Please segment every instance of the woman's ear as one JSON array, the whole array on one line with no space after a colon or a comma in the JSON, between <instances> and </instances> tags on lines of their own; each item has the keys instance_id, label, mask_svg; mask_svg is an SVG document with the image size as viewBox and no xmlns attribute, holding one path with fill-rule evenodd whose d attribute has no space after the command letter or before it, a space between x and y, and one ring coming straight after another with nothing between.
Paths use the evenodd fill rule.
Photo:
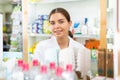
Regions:
<instances>
[{"instance_id":1,"label":"woman's ear","mask_svg":"<svg viewBox=\"0 0 120 80\"><path fill-rule=\"evenodd\" d=\"M72 25L72 21L70 21L69 24L69 29Z\"/></svg>"}]
</instances>

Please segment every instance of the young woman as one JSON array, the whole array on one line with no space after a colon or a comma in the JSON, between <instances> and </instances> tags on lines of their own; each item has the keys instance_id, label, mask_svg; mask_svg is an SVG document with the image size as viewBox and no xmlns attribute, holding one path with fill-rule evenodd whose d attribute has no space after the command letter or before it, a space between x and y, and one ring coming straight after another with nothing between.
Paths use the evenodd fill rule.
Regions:
<instances>
[{"instance_id":1,"label":"young woman","mask_svg":"<svg viewBox=\"0 0 120 80\"><path fill-rule=\"evenodd\" d=\"M48 58L50 58L51 54L50 56L51 53L53 56L55 51L52 51L58 49L59 51L58 55L64 54L62 55L64 56L59 56L59 65L60 64L64 65L67 59L68 63L71 63L72 64L74 69L80 71L83 75L84 76L90 69L90 54L88 49L86 48L81 44L76 41L73 40L69 35L69 31L72 24L72 23L69 13L63 8L56 8L52 10L49 15L49 21L51 26L50 27L53 35L50 39L42 41L39 42L35 50L34 57L34 59L38 59L42 65L43 64L46 62L46 58L48 60ZM47 58L46 57L46 55L49 55ZM60 62L61 60L63 63ZM52 57L54 58L56 56ZM56 53L57 55L57 50ZM65 50L66 48L66 52Z\"/></svg>"}]
</instances>

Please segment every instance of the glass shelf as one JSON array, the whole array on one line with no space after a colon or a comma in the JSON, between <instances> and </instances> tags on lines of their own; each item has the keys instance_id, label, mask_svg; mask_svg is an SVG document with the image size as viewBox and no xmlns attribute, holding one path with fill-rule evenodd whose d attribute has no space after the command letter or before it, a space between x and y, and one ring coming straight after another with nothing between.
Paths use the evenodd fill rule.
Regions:
<instances>
[{"instance_id":1,"label":"glass shelf","mask_svg":"<svg viewBox=\"0 0 120 80\"><path fill-rule=\"evenodd\" d=\"M14 58L18 59L22 59L23 57L23 52L3 52L3 60L6 61L9 59Z\"/></svg>"},{"instance_id":2,"label":"glass shelf","mask_svg":"<svg viewBox=\"0 0 120 80\"><path fill-rule=\"evenodd\" d=\"M49 34L34 34L32 33L27 36L32 37L49 37L53 35Z\"/></svg>"},{"instance_id":3,"label":"glass shelf","mask_svg":"<svg viewBox=\"0 0 120 80\"><path fill-rule=\"evenodd\" d=\"M71 2L80 1L84 1L82 0L42 0L42 1L30 2L29 0L29 3L33 4L37 4L50 3L54 3L67 2Z\"/></svg>"},{"instance_id":4,"label":"glass shelf","mask_svg":"<svg viewBox=\"0 0 120 80\"><path fill-rule=\"evenodd\" d=\"M95 39L99 39L99 35L85 35L77 34L72 35L76 38L90 38L91 40L91 38ZM51 37L53 35L51 34L29 34L29 37Z\"/></svg>"}]
</instances>

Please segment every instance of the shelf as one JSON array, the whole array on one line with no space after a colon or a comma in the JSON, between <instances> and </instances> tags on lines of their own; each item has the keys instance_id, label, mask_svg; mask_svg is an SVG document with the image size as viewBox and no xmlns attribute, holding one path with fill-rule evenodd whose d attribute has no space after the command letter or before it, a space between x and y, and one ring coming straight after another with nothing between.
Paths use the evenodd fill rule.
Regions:
<instances>
[{"instance_id":1,"label":"shelf","mask_svg":"<svg viewBox=\"0 0 120 80\"><path fill-rule=\"evenodd\" d=\"M9 58L7 59L12 58L18 58L22 59L23 57L23 53L21 52L3 52L3 58Z\"/></svg>"},{"instance_id":2,"label":"shelf","mask_svg":"<svg viewBox=\"0 0 120 80\"><path fill-rule=\"evenodd\" d=\"M29 33L29 37L50 37L52 35L50 34L35 34L31 33L30 35Z\"/></svg>"},{"instance_id":3,"label":"shelf","mask_svg":"<svg viewBox=\"0 0 120 80\"><path fill-rule=\"evenodd\" d=\"M106 38L113 38L114 36L114 34L110 34L108 35L107 33Z\"/></svg>"},{"instance_id":4,"label":"shelf","mask_svg":"<svg viewBox=\"0 0 120 80\"><path fill-rule=\"evenodd\" d=\"M95 39L99 39L99 35L84 35L78 34L74 34L74 37L77 38L84 38Z\"/></svg>"},{"instance_id":5,"label":"shelf","mask_svg":"<svg viewBox=\"0 0 120 80\"><path fill-rule=\"evenodd\" d=\"M74 34L74 37L77 38L88 38L92 39L90 38L99 39L99 36L97 35L84 35L78 34ZM29 34L29 37L51 37L53 35L51 34Z\"/></svg>"},{"instance_id":6,"label":"shelf","mask_svg":"<svg viewBox=\"0 0 120 80\"><path fill-rule=\"evenodd\" d=\"M113 12L113 8L107 8L107 13Z\"/></svg>"},{"instance_id":7,"label":"shelf","mask_svg":"<svg viewBox=\"0 0 120 80\"><path fill-rule=\"evenodd\" d=\"M41 1L33 2L29 2L29 3L33 4L37 4L50 3L54 3L67 2L71 2L80 1L84 1L82 0L43 0Z\"/></svg>"}]
</instances>

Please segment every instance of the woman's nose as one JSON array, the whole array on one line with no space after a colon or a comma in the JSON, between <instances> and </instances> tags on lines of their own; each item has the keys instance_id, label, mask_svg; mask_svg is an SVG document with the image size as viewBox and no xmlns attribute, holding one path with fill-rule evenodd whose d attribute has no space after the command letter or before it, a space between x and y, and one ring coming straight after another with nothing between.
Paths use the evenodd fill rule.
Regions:
<instances>
[{"instance_id":1,"label":"woman's nose","mask_svg":"<svg viewBox=\"0 0 120 80\"><path fill-rule=\"evenodd\" d=\"M60 26L59 23L57 23L53 26L56 28L58 28Z\"/></svg>"}]
</instances>

